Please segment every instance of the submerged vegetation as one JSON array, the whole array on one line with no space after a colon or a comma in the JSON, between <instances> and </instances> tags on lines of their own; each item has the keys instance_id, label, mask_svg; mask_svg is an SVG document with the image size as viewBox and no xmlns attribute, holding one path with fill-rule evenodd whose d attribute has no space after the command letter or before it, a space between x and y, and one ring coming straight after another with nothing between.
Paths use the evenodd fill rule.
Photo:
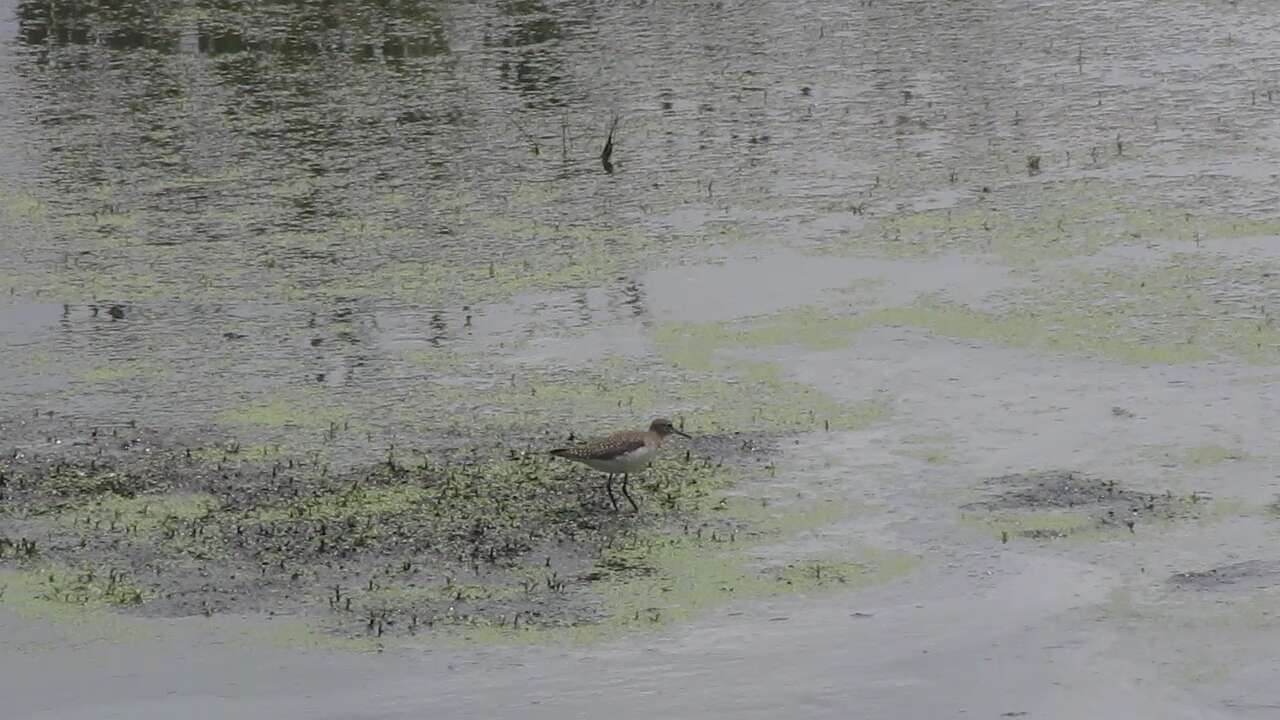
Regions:
<instances>
[{"instance_id":1,"label":"submerged vegetation","mask_svg":"<svg viewBox=\"0 0 1280 720\"><path fill-rule=\"evenodd\" d=\"M1065 538L1081 541L1132 538L1151 539L1151 527L1165 527L1176 521L1212 522L1258 511L1236 500L1219 500L1197 493L1147 492L1131 489L1114 480L1108 480L1073 471L1049 470L1030 473L1017 473L990 479L986 484L986 497L962 506L962 522L980 527L1006 543L1012 538L1043 540Z\"/></svg>"},{"instance_id":2,"label":"submerged vegetation","mask_svg":"<svg viewBox=\"0 0 1280 720\"><path fill-rule=\"evenodd\" d=\"M859 306L802 307L767 316L722 323L669 325L659 330L655 340L674 360L690 367L705 368L727 350L789 345L814 351L837 350L851 346L857 335L875 327L918 327L939 336L1104 359L1129 364L1170 364L1200 362L1223 358L1266 365L1280 363L1280 327L1268 308L1280 294L1280 266L1268 261L1237 263L1198 254L1174 253L1156 267L1116 262L1104 269L1066 266L1029 272L1027 286L992 298L994 307L978 309L936 294L923 295L909 305L879 306L865 299Z\"/></svg>"},{"instance_id":3,"label":"submerged vegetation","mask_svg":"<svg viewBox=\"0 0 1280 720\"><path fill-rule=\"evenodd\" d=\"M267 611L296 613L342 635L470 637L548 639L552 631L585 640L618 629L683 619L732 599L890 580L910 568L911 559L867 547L838 556L800 557L781 566L753 559L751 550L840 517L823 508L754 505L724 494L753 471L688 453L672 452L632 483L643 511L615 513L601 490L600 477L540 453L459 451L425 455L389 450L383 462L340 470L289 454L223 447L220 453L151 448L144 453L124 453L107 436L93 437L91 460L13 456L0 465L5 505L0 520L0 564L22 573L7 598L34 607L112 608L147 615L210 615L226 612Z\"/></svg>"}]
</instances>

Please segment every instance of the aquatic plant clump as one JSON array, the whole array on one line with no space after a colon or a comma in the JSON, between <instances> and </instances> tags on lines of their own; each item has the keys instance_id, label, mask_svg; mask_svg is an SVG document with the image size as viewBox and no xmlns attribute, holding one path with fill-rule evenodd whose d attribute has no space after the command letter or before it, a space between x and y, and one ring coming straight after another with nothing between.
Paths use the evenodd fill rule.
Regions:
<instances>
[{"instance_id":1,"label":"aquatic plant clump","mask_svg":"<svg viewBox=\"0 0 1280 720\"><path fill-rule=\"evenodd\" d=\"M1041 540L1071 537L1095 539L1102 537L1147 535L1150 527L1185 520L1211 521L1240 513L1244 509L1238 503L1219 501L1195 492L1188 494L1158 493L1133 490L1117 482L1069 470L1048 470L1028 473L1016 473L989 479L985 484L988 491L984 498L961 506L965 520L978 524L995 533L1006 543L1011 537Z\"/></svg>"},{"instance_id":2,"label":"aquatic plant clump","mask_svg":"<svg viewBox=\"0 0 1280 720\"><path fill-rule=\"evenodd\" d=\"M380 461L329 465L327 455L229 442L199 447L134 427L81 432L79 439L61 441L47 434L60 424L51 420L10 425L10 440L19 444L0 459L0 603L48 618L81 618L85 612L153 616L212 616L225 613L293 616L305 642L347 640L379 644L421 636L434 642L587 642L682 621L724 605L753 598L855 588L899 578L917 564L913 557L862 545L818 556L808 552L776 554L769 548L845 518L856 509L835 500L774 502L751 494L772 472L776 449L765 435L701 436L683 452L669 451L630 481L640 512L613 509L602 476L535 449L439 449L426 453L390 447Z\"/></svg>"},{"instance_id":3,"label":"aquatic plant clump","mask_svg":"<svg viewBox=\"0 0 1280 720\"><path fill-rule=\"evenodd\" d=\"M185 615L264 610L323 612L338 628L366 628L368 617L355 625L355 614L373 612L383 627L402 619L405 627L486 620L521 613L525 623L569 624L591 620L599 611L566 599L566 593L620 537L707 509L713 493L728 483L731 471L700 457L672 455L632 482L645 513L614 513L596 475L560 463L540 452L510 452L496 457L468 451L411 461L390 450L382 463L337 472L310 460L275 454L240 461L212 458L208 452L171 450L128 456L107 452L91 459L42 459L15 453L0 465L0 487L5 501L0 519L0 565L25 573L35 600L74 606L114 606L145 614Z\"/></svg>"}]
</instances>

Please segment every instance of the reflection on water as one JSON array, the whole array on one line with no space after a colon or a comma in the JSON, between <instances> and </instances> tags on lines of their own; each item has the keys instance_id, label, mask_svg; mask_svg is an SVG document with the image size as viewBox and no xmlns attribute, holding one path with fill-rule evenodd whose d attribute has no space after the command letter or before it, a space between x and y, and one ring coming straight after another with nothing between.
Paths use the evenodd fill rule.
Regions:
<instances>
[{"instance_id":1,"label":"reflection on water","mask_svg":"<svg viewBox=\"0 0 1280 720\"><path fill-rule=\"evenodd\" d=\"M507 49L499 68L505 86L515 88L527 96L529 107L543 107L563 104L558 87L564 80L564 69L560 66L561 58L555 51L555 44L563 38L560 22L542 3L535 0L516 0L502 3L503 13L511 19L509 28L499 32L498 42L490 44Z\"/></svg>"},{"instance_id":2,"label":"reflection on water","mask_svg":"<svg viewBox=\"0 0 1280 720\"><path fill-rule=\"evenodd\" d=\"M53 48L70 45L95 45L117 50L147 49L163 53L196 51L207 55L247 52L271 53L281 59L314 60L314 56L344 52L358 58L412 58L443 54L449 51L437 14L440 3L420 2L287 2L93 3L18 2L15 11L20 24L19 40L30 48Z\"/></svg>"},{"instance_id":3,"label":"reflection on water","mask_svg":"<svg viewBox=\"0 0 1280 720\"><path fill-rule=\"evenodd\" d=\"M166 26L157 12L159 8L148 3L94 3L18 2L16 10L20 27L20 40L31 48L45 48L72 45L98 45L117 50L128 50L147 48L160 52L172 52L177 44L178 34L175 28ZM39 59L43 62L48 61L48 53L41 53Z\"/></svg>"},{"instance_id":4,"label":"reflection on water","mask_svg":"<svg viewBox=\"0 0 1280 720\"><path fill-rule=\"evenodd\" d=\"M1274 49L1251 28L1251 9L1209 18L1190 0L1151 9L1105 2L798 2L615 3L494 0L486 2L0 2L0 15L13 18L0 42L0 290L9 300L0 327L4 413L40 403L88 415L134 412L202 422L262 397L354 407L375 423L431 422L401 407L405 384L424 372L403 362L403 352L481 351L505 358L531 337L609 325L643 329L651 321L643 271L742 243L812 247L903 238L895 219L921 209L1028 219L1067 202L1197 208L1203 214L1257 213L1276 204L1267 178L1198 174L1205 162L1274 156L1268 133L1274 109L1255 69L1277 66ZM599 159L613 116L620 117L607 175ZM977 251L981 219L953 242ZM1030 154L1044 159L1038 176L1025 171Z\"/></svg>"}]
</instances>

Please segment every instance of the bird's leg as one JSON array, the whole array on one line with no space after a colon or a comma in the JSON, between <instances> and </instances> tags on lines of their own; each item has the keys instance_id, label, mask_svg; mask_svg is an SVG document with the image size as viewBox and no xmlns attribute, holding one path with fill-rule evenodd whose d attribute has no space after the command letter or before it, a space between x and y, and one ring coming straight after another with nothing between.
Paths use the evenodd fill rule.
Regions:
<instances>
[{"instance_id":1,"label":"bird's leg","mask_svg":"<svg viewBox=\"0 0 1280 720\"><path fill-rule=\"evenodd\" d=\"M638 507L636 503L629 493L628 488L628 474L624 474L623 478L622 491L624 495L632 507L634 511L638 513Z\"/></svg>"},{"instance_id":2,"label":"bird's leg","mask_svg":"<svg viewBox=\"0 0 1280 720\"><path fill-rule=\"evenodd\" d=\"M614 511L618 512L618 505L613 490L613 484L614 474L607 474L606 490Z\"/></svg>"}]
</instances>

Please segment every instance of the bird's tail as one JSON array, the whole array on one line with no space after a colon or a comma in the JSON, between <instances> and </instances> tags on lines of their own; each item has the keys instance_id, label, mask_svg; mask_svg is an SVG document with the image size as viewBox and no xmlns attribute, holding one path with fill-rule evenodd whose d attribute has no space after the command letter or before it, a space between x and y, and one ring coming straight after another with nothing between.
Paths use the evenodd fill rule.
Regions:
<instances>
[{"instance_id":1,"label":"bird's tail","mask_svg":"<svg viewBox=\"0 0 1280 720\"><path fill-rule=\"evenodd\" d=\"M549 451L549 454L553 456L562 457L566 456L570 452L570 448L558 448Z\"/></svg>"}]
</instances>

